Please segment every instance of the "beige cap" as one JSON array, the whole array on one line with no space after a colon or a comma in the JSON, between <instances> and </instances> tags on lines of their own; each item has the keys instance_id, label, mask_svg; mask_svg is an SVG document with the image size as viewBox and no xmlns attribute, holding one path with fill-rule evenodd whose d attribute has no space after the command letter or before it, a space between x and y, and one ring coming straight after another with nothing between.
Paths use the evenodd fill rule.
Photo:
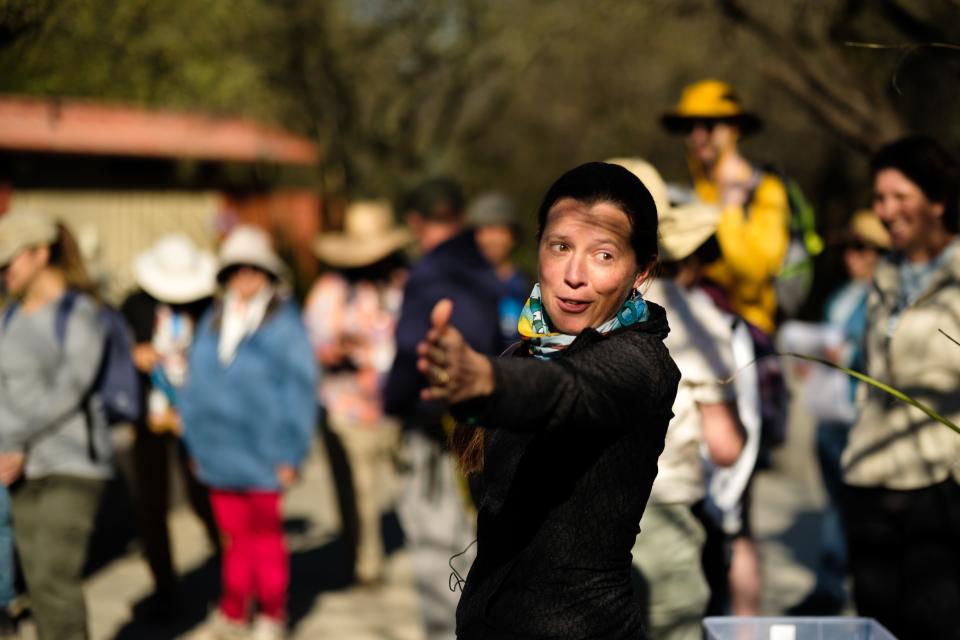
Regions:
<instances>
[{"instance_id":1,"label":"beige cap","mask_svg":"<svg viewBox=\"0 0 960 640\"><path fill-rule=\"evenodd\" d=\"M883 250L888 250L891 246L891 239L889 233L874 212L868 209L863 209L854 213L849 222L847 231L849 237Z\"/></svg>"},{"instance_id":2,"label":"beige cap","mask_svg":"<svg viewBox=\"0 0 960 640\"><path fill-rule=\"evenodd\" d=\"M675 206L670 205L667 185L655 167L645 160L638 158L616 158L605 161L622 166L638 177L652 195L658 209L659 243L660 258L664 261L680 261L694 252L715 233L721 213L720 208L708 203L696 202Z\"/></svg>"},{"instance_id":3,"label":"beige cap","mask_svg":"<svg viewBox=\"0 0 960 640\"><path fill-rule=\"evenodd\" d=\"M660 218L659 222L660 248L660 259L666 262L674 262L682 260L690 256L708 240L716 231L720 216L720 209L712 206L697 206L690 205L683 207L673 208Z\"/></svg>"},{"instance_id":4,"label":"beige cap","mask_svg":"<svg viewBox=\"0 0 960 640\"><path fill-rule=\"evenodd\" d=\"M318 259L334 267L345 268L363 267L373 264L408 245L413 239L410 231L395 224L392 209L386 200L368 200L351 203L345 214L343 233L325 233L317 237L314 244L314 250Z\"/></svg>"},{"instance_id":5,"label":"beige cap","mask_svg":"<svg viewBox=\"0 0 960 640\"><path fill-rule=\"evenodd\" d=\"M266 231L253 225L239 225L233 229L224 241L220 249L217 279L222 282L226 271L232 267L243 266L253 266L263 270L280 280L285 278L287 271L282 261L273 250L270 237Z\"/></svg>"},{"instance_id":6,"label":"beige cap","mask_svg":"<svg viewBox=\"0 0 960 640\"><path fill-rule=\"evenodd\" d=\"M58 235L58 229L54 220L45 214L40 212L24 210L15 210L0 217L0 266L6 266L23 250L30 248L54 243Z\"/></svg>"}]
</instances>

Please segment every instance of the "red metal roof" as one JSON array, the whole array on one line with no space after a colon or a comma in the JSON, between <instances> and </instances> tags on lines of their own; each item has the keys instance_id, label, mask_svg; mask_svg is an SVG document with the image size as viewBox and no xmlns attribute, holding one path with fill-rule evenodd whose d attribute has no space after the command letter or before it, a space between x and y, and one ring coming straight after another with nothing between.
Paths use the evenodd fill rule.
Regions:
<instances>
[{"instance_id":1,"label":"red metal roof","mask_svg":"<svg viewBox=\"0 0 960 640\"><path fill-rule=\"evenodd\" d=\"M221 119L195 114L144 111L136 108L86 102L0 96L0 149L62 153L174 158L191 158L247 162L260 161L286 164L309 165L318 161L319 149L311 140L238 118Z\"/></svg>"}]
</instances>

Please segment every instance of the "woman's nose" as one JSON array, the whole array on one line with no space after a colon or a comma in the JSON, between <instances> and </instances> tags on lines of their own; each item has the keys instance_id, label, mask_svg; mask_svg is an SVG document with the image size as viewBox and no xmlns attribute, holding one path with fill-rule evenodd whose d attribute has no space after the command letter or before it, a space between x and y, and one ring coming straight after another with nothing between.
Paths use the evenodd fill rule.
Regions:
<instances>
[{"instance_id":1,"label":"woman's nose","mask_svg":"<svg viewBox=\"0 0 960 640\"><path fill-rule=\"evenodd\" d=\"M565 283L572 288L576 288L586 284L586 271L582 257L576 255L572 255L567 262L564 274Z\"/></svg>"},{"instance_id":2,"label":"woman's nose","mask_svg":"<svg viewBox=\"0 0 960 640\"><path fill-rule=\"evenodd\" d=\"M874 199L873 210L876 216L882 221L889 221L894 214L894 205L889 199L881 198Z\"/></svg>"}]
</instances>

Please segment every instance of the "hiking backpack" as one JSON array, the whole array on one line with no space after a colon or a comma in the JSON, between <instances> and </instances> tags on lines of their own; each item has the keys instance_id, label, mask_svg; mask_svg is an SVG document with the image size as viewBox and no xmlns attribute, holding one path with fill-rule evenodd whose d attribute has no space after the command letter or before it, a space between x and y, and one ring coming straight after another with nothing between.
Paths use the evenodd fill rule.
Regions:
<instances>
[{"instance_id":1,"label":"hiking backpack","mask_svg":"<svg viewBox=\"0 0 960 640\"><path fill-rule=\"evenodd\" d=\"M814 258L823 251L824 244L816 229L815 211L797 182L787 174L775 167L768 165L762 167L762 172L772 175L780 180L786 192L789 209L789 237L787 250L780 271L775 278L774 285L778 306L785 317L796 317L810 292L814 273ZM748 210L755 193L751 191L744 206L745 211Z\"/></svg>"},{"instance_id":2,"label":"hiking backpack","mask_svg":"<svg viewBox=\"0 0 960 640\"><path fill-rule=\"evenodd\" d=\"M108 305L102 303L99 307L99 319L105 334L104 352L94 387L100 394L107 419L110 424L132 422L139 420L141 409L139 378L132 359L132 343L125 320L119 311ZM55 333L62 348L64 342L67 321L76 301L77 293L73 291L67 291L59 300L55 316ZM5 329L19 306L17 302L11 302L4 313L3 328Z\"/></svg>"}]
</instances>

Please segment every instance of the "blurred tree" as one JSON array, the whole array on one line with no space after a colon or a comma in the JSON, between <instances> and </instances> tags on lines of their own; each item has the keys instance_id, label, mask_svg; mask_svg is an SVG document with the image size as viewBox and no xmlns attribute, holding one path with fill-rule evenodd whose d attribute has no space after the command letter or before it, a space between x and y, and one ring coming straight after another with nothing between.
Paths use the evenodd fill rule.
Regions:
<instances>
[{"instance_id":1,"label":"blurred tree","mask_svg":"<svg viewBox=\"0 0 960 640\"><path fill-rule=\"evenodd\" d=\"M929 101L954 104L957 92L944 88L944 96L912 81L931 78L919 65L931 66L941 79L955 78L960 70L960 44L957 40L960 4L953 2L913 2L908 5L892 0L873 1L849 0L834 3L782 2L773 7L739 0L718 0L719 9L733 27L748 33L769 56L760 66L764 74L782 87L824 126L858 150L867 151L922 124L931 115ZM909 107L918 100L928 104L919 122ZM902 85L916 91L905 97Z\"/></svg>"},{"instance_id":2,"label":"blurred tree","mask_svg":"<svg viewBox=\"0 0 960 640\"><path fill-rule=\"evenodd\" d=\"M144 105L191 109L201 108L215 114L245 114L272 121L288 96L270 91L260 62L272 53L260 33L274 19L270 4L261 0L206 0L186 3L175 0L4 0L0 8L0 91L44 95L130 101Z\"/></svg>"},{"instance_id":3,"label":"blurred tree","mask_svg":"<svg viewBox=\"0 0 960 640\"><path fill-rule=\"evenodd\" d=\"M925 131L954 146L960 139L953 108L960 98L960 55L951 49L916 46L926 42L960 42L960 6L944 0L784 0L774 3L758 0L560 0L194 0L0 0L0 92L130 101L142 105L246 115L315 137L326 151L320 171L329 200L367 194L392 195L427 174L448 173L461 178L470 191L496 186L516 195L527 211L557 173L578 162L617 155L643 155L657 164L668 178L686 179L682 145L659 129L658 115L672 105L684 84L706 76L725 78L767 121L766 130L746 142L751 158L781 164L805 186L830 226L839 227L848 213L865 202L864 154L878 143L909 130ZM906 45L892 50L848 47L846 41Z\"/></svg>"},{"instance_id":4,"label":"blurred tree","mask_svg":"<svg viewBox=\"0 0 960 640\"><path fill-rule=\"evenodd\" d=\"M460 132L487 121L508 90L508 85L496 81L506 60L489 44L493 36L490 10L481 0L367 1L353 3L324 0L282 0L282 31L276 35L287 44L284 52L274 63L275 80L299 97L293 113L294 120L326 144L325 178L331 192L392 194L413 176L449 169L447 159L456 152Z\"/></svg>"}]
</instances>

